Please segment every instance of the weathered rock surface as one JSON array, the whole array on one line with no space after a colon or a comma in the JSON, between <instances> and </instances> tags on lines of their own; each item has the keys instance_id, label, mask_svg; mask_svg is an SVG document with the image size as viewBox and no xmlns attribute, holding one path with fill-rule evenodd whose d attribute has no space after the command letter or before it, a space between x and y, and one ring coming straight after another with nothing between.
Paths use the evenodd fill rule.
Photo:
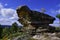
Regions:
<instances>
[{"instance_id":1,"label":"weathered rock surface","mask_svg":"<svg viewBox=\"0 0 60 40\"><path fill-rule=\"evenodd\" d=\"M18 14L18 16L20 19L19 21L21 22L20 20L23 20L23 18L27 20L30 21L33 26L33 24L39 25L39 26L44 24L45 25L45 24L50 24L50 23L53 23L54 20L56 19L53 17L43 13L36 11L30 10L26 5L22 6L17 9L17 14ZM21 19L22 18L22 19Z\"/></svg>"},{"instance_id":2,"label":"weathered rock surface","mask_svg":"<svg viewBox=\"0 0 60 40\"><path fill-rule=\"evenodd\" d=\"M53 17L44 13L38 12L38 11L33 11L33 10L31 10L30 8L28 8L28 6L25 5L18 8L18 7L16 11L17 11L18 17L19 17L19 20L18 21L21 22L24 25L24 27L31 27L29 29L34 29L35 30L35 33L37 29L39 29L39 27L42 27L42 29L47 29L47 31L51 32L50 31L54 31L55 29L54 27L51 26L49 26L49 24L53 23L54 20L56 19ZM34 29L35 28L35 29Z\"/></svg>"},{"instance_id":3,"label":"weathered rock surface","mask_svg":"<svg viewBox=\"0 0 60 40\"><path fill-rule=\"evenodd\" d=\"M15 40L28 40L30 38L38 40L60 40L60 36L59 38L60 34L59 36L60 33L41 33L37 34L32 37L28 34L28 35L19 36L12 39Z\"/></svg>"},{"instance_id":4,"label":"weathered rock surface","mask_svg":"<svg viewBox=\"0 0 60 40\"><path fill-rule=\"evenodd\" d=\"M31 24L47 24L54 23L52 22L56 19L55 18L46 14L36 11L31 10L25 5L20 7L17 9L18 18L19 16L20 20L18 21L22 22L20 21L22 17L23 18L31 22ZM23 19L22 18L22 20L23 20Z\"/></svg>"},{"instance_id":5,"label":"weathered rock surface","mask_svg":"<svg viewBox=\"0 0 60 40\"><path fill-rule=\"evenodd\" d=\"M60 38L57 36L55 36L60 34L58 33L59 34L53 33L43 33L45 34L40 34L33 36L34 39L41 40L60 40Z\"/></svg>"}]
</instances>

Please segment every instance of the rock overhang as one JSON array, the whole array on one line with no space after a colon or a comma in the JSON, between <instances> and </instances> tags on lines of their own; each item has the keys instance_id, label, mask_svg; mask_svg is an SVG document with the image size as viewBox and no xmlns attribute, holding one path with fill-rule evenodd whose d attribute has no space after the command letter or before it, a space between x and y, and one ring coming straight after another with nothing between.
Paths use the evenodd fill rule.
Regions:
<instances>
[{"instance_id":1,"label":"rock overhang","mask_svg":"<svg viewBox=\"0 0 60 40\"><path fill-rule=\"evenodd\" d=\"M53 23L54 20L55 20L55 18L47 14L36 11L30 10L30 8L27 6L25 5L18 8L18 7L16 11L17 11L18 17L21 18L21 16L20 16L22 14L23 16L22 16L23 19L23 16L26 17L26 14L28 14L28 17L27 18L31 19L29 21L31 21L31 23L36 21L39 22L40 20L41 22L47 22L49 24ZM23 14L24 11L24 14ZM25 19L26 19L26 18Z\"/></svg>"}]
</instances>

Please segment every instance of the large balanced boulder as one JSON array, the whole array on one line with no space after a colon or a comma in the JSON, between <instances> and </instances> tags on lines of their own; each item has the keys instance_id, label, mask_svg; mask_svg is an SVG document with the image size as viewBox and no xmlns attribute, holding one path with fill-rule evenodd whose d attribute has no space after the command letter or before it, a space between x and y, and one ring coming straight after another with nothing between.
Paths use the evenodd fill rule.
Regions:
<instances>
[{"instance_id":1,"label":"large balanced boulder","mask_svg":"<svg viewBox=\"0 0 60 40\"><path fill-rule=\"evenodd\" d=\"M19 7L18 6L17 11L16 9L19 19L18 21L20 22L25 26L31 27L28 25L32 25L31 26L36 28L37 30L40 26L41 27L49 28L50 27L50 29L54 29L53 28L48 25L54 22L53 21L55 20L55 18L51 16L44 13L32 10L27 6L26 5Z\"/></svg>"}]
</instances>

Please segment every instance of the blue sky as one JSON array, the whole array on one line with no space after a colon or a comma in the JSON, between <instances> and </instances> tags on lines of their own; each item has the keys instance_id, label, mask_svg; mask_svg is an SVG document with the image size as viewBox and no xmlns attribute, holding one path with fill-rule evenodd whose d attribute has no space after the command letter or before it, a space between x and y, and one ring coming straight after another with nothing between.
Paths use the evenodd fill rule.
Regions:
<instances>
[{"instance_id":1,"label":"blue sky","mask_svg":"<svg viewBox=\"0 0 60 40\"><path fill-rule=\"evenodd\" d=\"M60 0L0 0L0 24L5 25L10 25L15 22L17 22L18 18L17 14L16 13L16 8L19 6L23 5L27 5L30 9L38 11L42 10L40 9L43 8L46 10L46 14L50 15L56 18L56 21L55 19L54 24L60 23L59 22L58 18L55 17L57 13L60 13Z\"/></svg>"}]
</instances>

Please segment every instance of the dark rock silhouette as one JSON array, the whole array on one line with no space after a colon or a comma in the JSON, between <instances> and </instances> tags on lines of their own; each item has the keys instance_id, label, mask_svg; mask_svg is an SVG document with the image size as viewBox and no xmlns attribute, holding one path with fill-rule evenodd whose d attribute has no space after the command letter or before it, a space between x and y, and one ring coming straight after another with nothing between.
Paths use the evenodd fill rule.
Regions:
<instances>
[{"instance_id":1,"label":"dark rock silhouette","mask_svg":"<svg viewBox=\"0 0 60 40\"><path fill-rule=\"evenodd\" d=\"M48 31L54 31L56 29L53 27L48 25L54 22L53 21L55 20L55 18L51 16L44 13L43 13L36 11L32 10L29 8L27 7L29 6L23 5L25 6L18 7L17 10L16 9L19 19L18 21L22 23L24 26L25 28L25 26L29 27L30 27L32 26L35 31L36 33L36 30L40 27L42 27L43 30L45 28L48 29ZM33 28L29 28L31 29ZM30 25L31 26L29 26L29 25ZM34 29L34 28L35 28L36 29Z\"/></svg>"}]
</instances>

